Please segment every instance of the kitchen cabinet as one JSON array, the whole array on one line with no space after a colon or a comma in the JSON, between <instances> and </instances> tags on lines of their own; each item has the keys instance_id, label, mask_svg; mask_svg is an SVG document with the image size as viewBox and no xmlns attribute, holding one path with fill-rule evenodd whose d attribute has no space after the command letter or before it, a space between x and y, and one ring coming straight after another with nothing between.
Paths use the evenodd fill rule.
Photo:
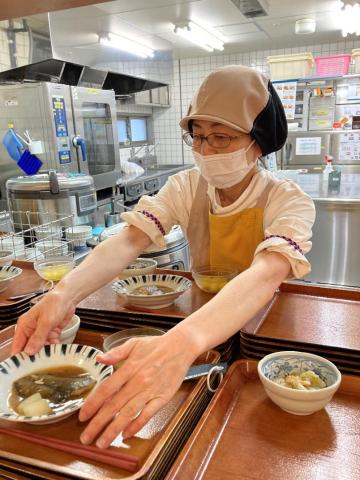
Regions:
<instances>
[{"instance_id":1,"label":"kitchen cabinet","mask_svg":"<svg viewBox=\"0 0 360 480\"><path fill-rule=\"evenodd\" d=\"M146 105L156 107L170 107L169 94L169 85L164 86L148 90L135 93L134 100L135 104L142 105Z\"/></svg>"}]
</instances>

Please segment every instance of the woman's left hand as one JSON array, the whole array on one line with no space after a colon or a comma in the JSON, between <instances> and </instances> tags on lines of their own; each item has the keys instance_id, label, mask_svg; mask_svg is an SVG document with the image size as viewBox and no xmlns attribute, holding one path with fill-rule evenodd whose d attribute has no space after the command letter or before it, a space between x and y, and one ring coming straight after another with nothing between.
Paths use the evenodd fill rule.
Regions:
<instances>
[{"instance_id":1,"label":"woman's left hand","mask_svg":"<svg viewBox=\"0 0 360 480\"><path fill-rule=\"evenodd\" d=\"M97 361L109 365L113 365L119 362L124 361L120 368L110 377L102 383L89 395L80 411L79 417L80 421L91 420L81 435L81 443L90 444L98 437L96 444L99 448L107 448L118 435L122 432L124 439L130 437L139 431L159 409L165 405L173 396L180 386L189 367L198 355L191 340L174 329L161 337L148 337L140 339L131 339L121 346L113 349L107 353L99 356Z\"/></svg>"}]
</instances>

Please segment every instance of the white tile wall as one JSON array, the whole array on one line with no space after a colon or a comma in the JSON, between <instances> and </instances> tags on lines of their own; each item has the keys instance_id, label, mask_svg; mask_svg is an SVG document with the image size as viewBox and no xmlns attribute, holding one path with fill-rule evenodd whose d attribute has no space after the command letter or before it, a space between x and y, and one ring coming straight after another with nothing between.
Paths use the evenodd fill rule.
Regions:
<instances>
[{"instance_id":1,"label":"white tile wall","mask_svg":"<svg viewBox=\"0 0 360 480\"><path fill-rule=\"evenodd\" d=\"M8 40L6 30L8 26L8 20L0 21L0 71L4 71L11 68L11 64L9 55ZM16 35L17 59L18 66L24 65L29 63L28 56L29 58L29 38L28 33L24 32L17 32ZM22 24L19 22L15 22L14 25L15 28L21 28Z\"/></svg>"},{"instance_id":2,"label":"white tile wall","mask_svg":"<svg viewBox=\"0 0 360 480\"><path fill-rule=\"evenodd\" d=\"M159 144L156 149L158 163L172 163L176 164L187 163L193 163L191 152L183 143L181 137L181 130L178 124L180 120L186 113L189 104L194 93L206 75L217 68L229 64L242 64L256 68L268 75L269 73L266 58L271 55L275 55L310 52L315 56L333 55L351 52L353 48L360 48L360 40L345 40L341 42L303 47L250 52L227 55L222 54L178 60L174 61L174 75L171 93L171 107L167 109L154 109L153 112L155 137ZM353 65L351 65L349 73L353 73Z\"/></svg>"}]
</instances>

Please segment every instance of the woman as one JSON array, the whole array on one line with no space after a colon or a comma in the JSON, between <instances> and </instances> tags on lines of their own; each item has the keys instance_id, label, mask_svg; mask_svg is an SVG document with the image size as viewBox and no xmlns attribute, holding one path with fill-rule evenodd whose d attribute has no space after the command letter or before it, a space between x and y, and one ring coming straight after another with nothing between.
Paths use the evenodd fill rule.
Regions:
<instances>
[{"instance_id":1,"label":"woman","mask_svg":"<svg viewBox=\"0 0 360 480\"><path fill-rule=\"evenodd\" d=\"M19 319L13 344L13 353L23 350L30 354L39 350L45 342L57 342L60 331L71 317L78 302L113 278L153 243L160 247L165 246L164 236L174 224L180 224L189 240L193 265L225 263L236 266L240 273L206 304L164 335L130 341L100 357L101 362L111 365L126 359L123 366L88 397L79 414L80 421L91 420L81 435L81 441L86 444L95 441L100 448L106 448L121 431L125 439L136 433L174 394L179 387L189 366L203 352L225 341L236 332L268 302L281 282L287 278L304 276L311 269L304 255L310 248L311 228L314 221L314 207L311 199L290 181L276 179L268 172L259 170L256 163L259 156L280 149L285 142L287 131L283 108L270 82L255 70L241 66L228 66L212 73L204 80L180 124L184 131L184 142L191 146L197 167L174 175L155 197L142 197L135 211L122 214L129 226L116 236L99 245L85 261L65 278L33 308Z\"/></svg>"}]
</instances>

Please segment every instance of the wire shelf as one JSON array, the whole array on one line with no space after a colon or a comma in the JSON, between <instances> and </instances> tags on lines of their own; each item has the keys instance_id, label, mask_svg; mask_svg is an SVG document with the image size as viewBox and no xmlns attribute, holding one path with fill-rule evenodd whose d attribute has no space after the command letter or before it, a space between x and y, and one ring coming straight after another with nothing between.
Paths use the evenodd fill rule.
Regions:
<instances>
[{"instance_id":1,"label":"wire shelf","mask_svg":"<svg viewBox=\"0 0 360 480\"><path fill-rule=\"evenodd\" d=\"M64 257L73 257L77 242L71 234L74 232L73 215L49 212L15 211L0 211L0 250L13 252L14 259L24 261L28 261L32 262L46 258L55 256Z\"/></svg>"}]
</instances>

